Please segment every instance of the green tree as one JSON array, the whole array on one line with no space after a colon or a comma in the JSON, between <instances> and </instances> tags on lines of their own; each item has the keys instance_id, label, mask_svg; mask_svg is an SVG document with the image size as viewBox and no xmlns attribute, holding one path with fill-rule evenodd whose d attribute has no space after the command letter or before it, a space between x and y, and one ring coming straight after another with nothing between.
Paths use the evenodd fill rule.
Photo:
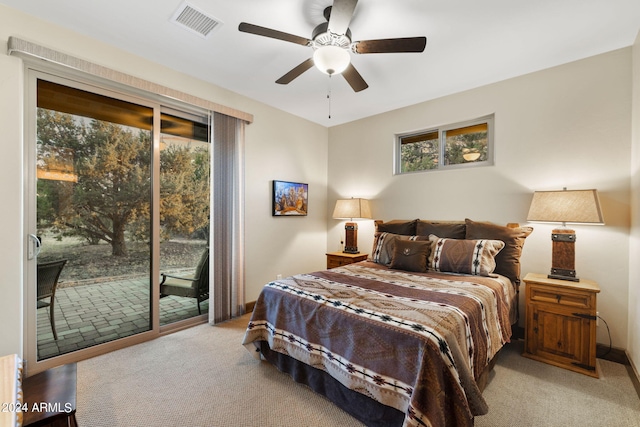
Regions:
<instances>
[{"instance_id":1,"label":"green tree","mask_svg":"<svg viewBox=\"0 0 640 427\"><path fill-rule=\"evenodd\" d=\"M438 165L439 147L437 139L435 140L427 140L403 144L401 150L402 172L408 172L435 169Z\"/></svg>"},{"instance_id":2,"label":"green tree","mask_svg":"<svg viewBox=\"0 0 640 427\"><path fill-rule=\"evenodd\" d=\"M42 227L49 227L59 237L66 235L81 236L94 245L102 240L110 244L114 256L127 256L126 240L148 240L150 233L151 209L151 132L97 120L86 120L73 115L38 109L38 167L44 170L68 168L77 178L77 182L60 181L51 178L38 180L38 218ZM167 239L177 234L190 234L204 231L208 237L209 207L209 147L192 149L187 146L169 144L161 153L161 207L162 237Z\"/></svg>"},{"instance_id":3,"label":"green tree","mask_svg":"<svg viewBox=\"0 0 640 427\"><path fill-rule=\"evenodd\" d=\"M40 175L47 171L69 169L74 172L73 158L74 158L73 148L79 148L73 142L84 138L84 127L74 122L71 115L38 108L37 115L37 137L38 149L37 168L38 172L37 189L38 200L37 205L37 216L39 223L39 228L49 228L57 233L58 238L65 234L64 225L60 223L57 212L72 202L73 186L72 182L46 178Z\"/></svg>"},{"instance_id":4,"label":"green tree","mask_svg":"<svg viewBox=\"0 0 640 427\"><path fill-rule=\"evenodd\" d=\"M168 145L161 153L161 187L160 210L162 229L162 236L165 240L176 234L192 234L200 231L208 240L209 212L209 149L200 147L192 150L189 146Z\"/></svg>"},{"instance_id":5,"label":"green tree","mask_svg":"<svg viewBox=\"0 0 640 427\"><path fill-rule=\"evenodd\" d=\"M86 154L78 158L76 162L79 179L74 191L73 212L68 211L63 215L66 224L82 234L93 236L109 243L112 247L112 256L127 256L125 233L129 224L134 224L138 218L150 219L150 199L151 195L150 174L150 132L141 130L135 131L119 125L102 121L92 120L85 138L80 141L81 150ZM133 229L133 235L141 235Z\"/></svg>"},{"instance_id":6,"label":"green tree","mask_svg":"<svg viewBox=\"0 0 640 427\"><path fill-rule=\"evenodd\" d=\"M474 132L451 136L447 136L446 140L445 161L445 165L467 163L463 156L465 153L472 152L479 153L479 157L474 161L487 161L487 140L488 142L487 131L484 132Z\"/></svg>"}]
</instances>

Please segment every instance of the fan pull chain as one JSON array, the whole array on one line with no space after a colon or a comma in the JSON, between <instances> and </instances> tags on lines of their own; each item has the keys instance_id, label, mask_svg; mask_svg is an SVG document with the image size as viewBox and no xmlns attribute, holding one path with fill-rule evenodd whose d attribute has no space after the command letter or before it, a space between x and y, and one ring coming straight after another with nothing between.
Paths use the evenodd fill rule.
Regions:
<instances>
[{"instance_id":1,"label":"fan pull chain","mask_svg":"<svg viewBox=\"0 0 640 427\"><path fill-rule=\"evenodd\" d=\"M328 109L329 111L328 118L331 119L331 76L333 75L329 74L329 80L327 97L328 101Z\"/></svg>"}]
</instances>

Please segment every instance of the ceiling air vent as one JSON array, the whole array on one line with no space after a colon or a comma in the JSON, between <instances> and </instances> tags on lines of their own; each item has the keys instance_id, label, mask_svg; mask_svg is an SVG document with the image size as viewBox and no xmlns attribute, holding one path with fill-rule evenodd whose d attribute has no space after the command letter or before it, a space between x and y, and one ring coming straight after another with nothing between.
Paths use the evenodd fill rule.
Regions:
<instances>
[{"instance_id":1,"label":"ceiling air vent","mask_svg":"<svg viewBox=\"0 0 640 427\"><path fill-rule=\"evenodd\" d=\"M184 28L199 35L204 38L207 38L213 31L213 30L222 25L222 22L208 15L189 4L185 2L183 2L176 11L171 18L170 21L178 24Z\"/></svg>"}]
</instances>

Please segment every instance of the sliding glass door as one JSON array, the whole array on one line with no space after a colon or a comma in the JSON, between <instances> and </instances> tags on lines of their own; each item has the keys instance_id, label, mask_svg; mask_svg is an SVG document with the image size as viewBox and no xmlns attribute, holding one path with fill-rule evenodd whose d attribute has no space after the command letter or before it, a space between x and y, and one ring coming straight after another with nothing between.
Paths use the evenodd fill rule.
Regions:
<instances>
[{"instance_id":1,"label":"sliding glass door","mask_svg":"<svg viewBox=\"0 0 640 427\"><path fill-rule=\"evenodd\" d=\"M27 249L26 276L28 357L39 362L91 349L91 354L112 349L101 345L145 335L158 334L161 326L200 316L205 319L208 308L208 257L210 173L209 127L206 115L164 106L157 102L32 71L29 86L33 106L26 111L36 117L27 136L33 141L26 155L26 168L29 176L26 198Z\"/></svg>"},{"instance_id":2,"label":"sliding glass door","mask_svg":"<svg viewBox=\"0 0 640 427\"><path fill-rule=\"evenodd\" d=\"M165 108L162 113L162 131L160 137L160 247L160 325L164 326L168 324L197 316L208 312L209 280L208 258L209 250L209 231L210 159L209 127L207 118L172 111Z\"/></svg>"}]
</instances>

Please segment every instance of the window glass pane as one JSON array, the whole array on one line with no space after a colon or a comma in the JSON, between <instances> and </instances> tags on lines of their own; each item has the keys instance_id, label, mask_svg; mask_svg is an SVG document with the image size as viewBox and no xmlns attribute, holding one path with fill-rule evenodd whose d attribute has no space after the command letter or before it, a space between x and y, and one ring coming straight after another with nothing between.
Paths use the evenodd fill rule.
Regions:
<instances>
[{"instance_id":1,"label":"window glass pane","mask_svg":"<svg viewBox=\"0 0 640 427\"><path fill-rule=\"evenodd\" d=\"M148 107L101 95L43 80L38 80L37 87L37 107L69 114L132 127L147 130L152 130L153 110Z\"/></svg>"},{"instance_id":2,"label":"window glass pane","mask_svg":"<svg viewBox=\"0 0 640 427\"><path fill-rule=\"evenodd\" d=\"M37 235L43 248L38 256L37 335L38 361L150 330L151 204L151 108L38 79L37 86L37 122L36 182ZM53 268L59 260L62 269L60 273Z\"/></svg>"},{"instance_id":3,"label":"window glass pane","mask_svg":"<svg viewBox=\"0 0 640 427\"><path fill-rule=\"evenodd\" d=\"M444 165L460 164L486 161L488 157L488 123L482 123L474 125L443 131L445 143Z\"/></svg>"},{"instance_id":4,"label":"window glass pane","mask_svg":"<svg viewBox=\"0 0 640 427\"><path fill-rule=\"evenodd\" d=\"M179 117L165 113L161 114L161 130L162 134L161 138L166 139L169 135L184 138L186 141L191 140L209 143L209 127L206 121L206 118L201 118L198 120Z\"/></svg>"},{"instance_id":5,"label":"window glass pane","mask_svg":"<svg viewBox=\"0 0 640 427\"><path fill-rule=\"evenodd\" d=\"M401 172L408 172L435 169L438 167L439 152L439 146L438 131L430 131L421 134L402 137L400 141L401 159Z\"/></svg>"},{"instance_id":6,"label":"window glass pane","mask_svg":"<svg viewBox=\"0 0 640 427\"><path fill-rule=\"evenodd\" d=\"M209 128L206 117L188 119L164 113L161 115L160 156L160 290L161 294L160 307L160 325L163 326L173 322L193 317L208 311L208 264L204 266L209 246L210 149L209 136Z\"/></svg>"}]
</instances>

